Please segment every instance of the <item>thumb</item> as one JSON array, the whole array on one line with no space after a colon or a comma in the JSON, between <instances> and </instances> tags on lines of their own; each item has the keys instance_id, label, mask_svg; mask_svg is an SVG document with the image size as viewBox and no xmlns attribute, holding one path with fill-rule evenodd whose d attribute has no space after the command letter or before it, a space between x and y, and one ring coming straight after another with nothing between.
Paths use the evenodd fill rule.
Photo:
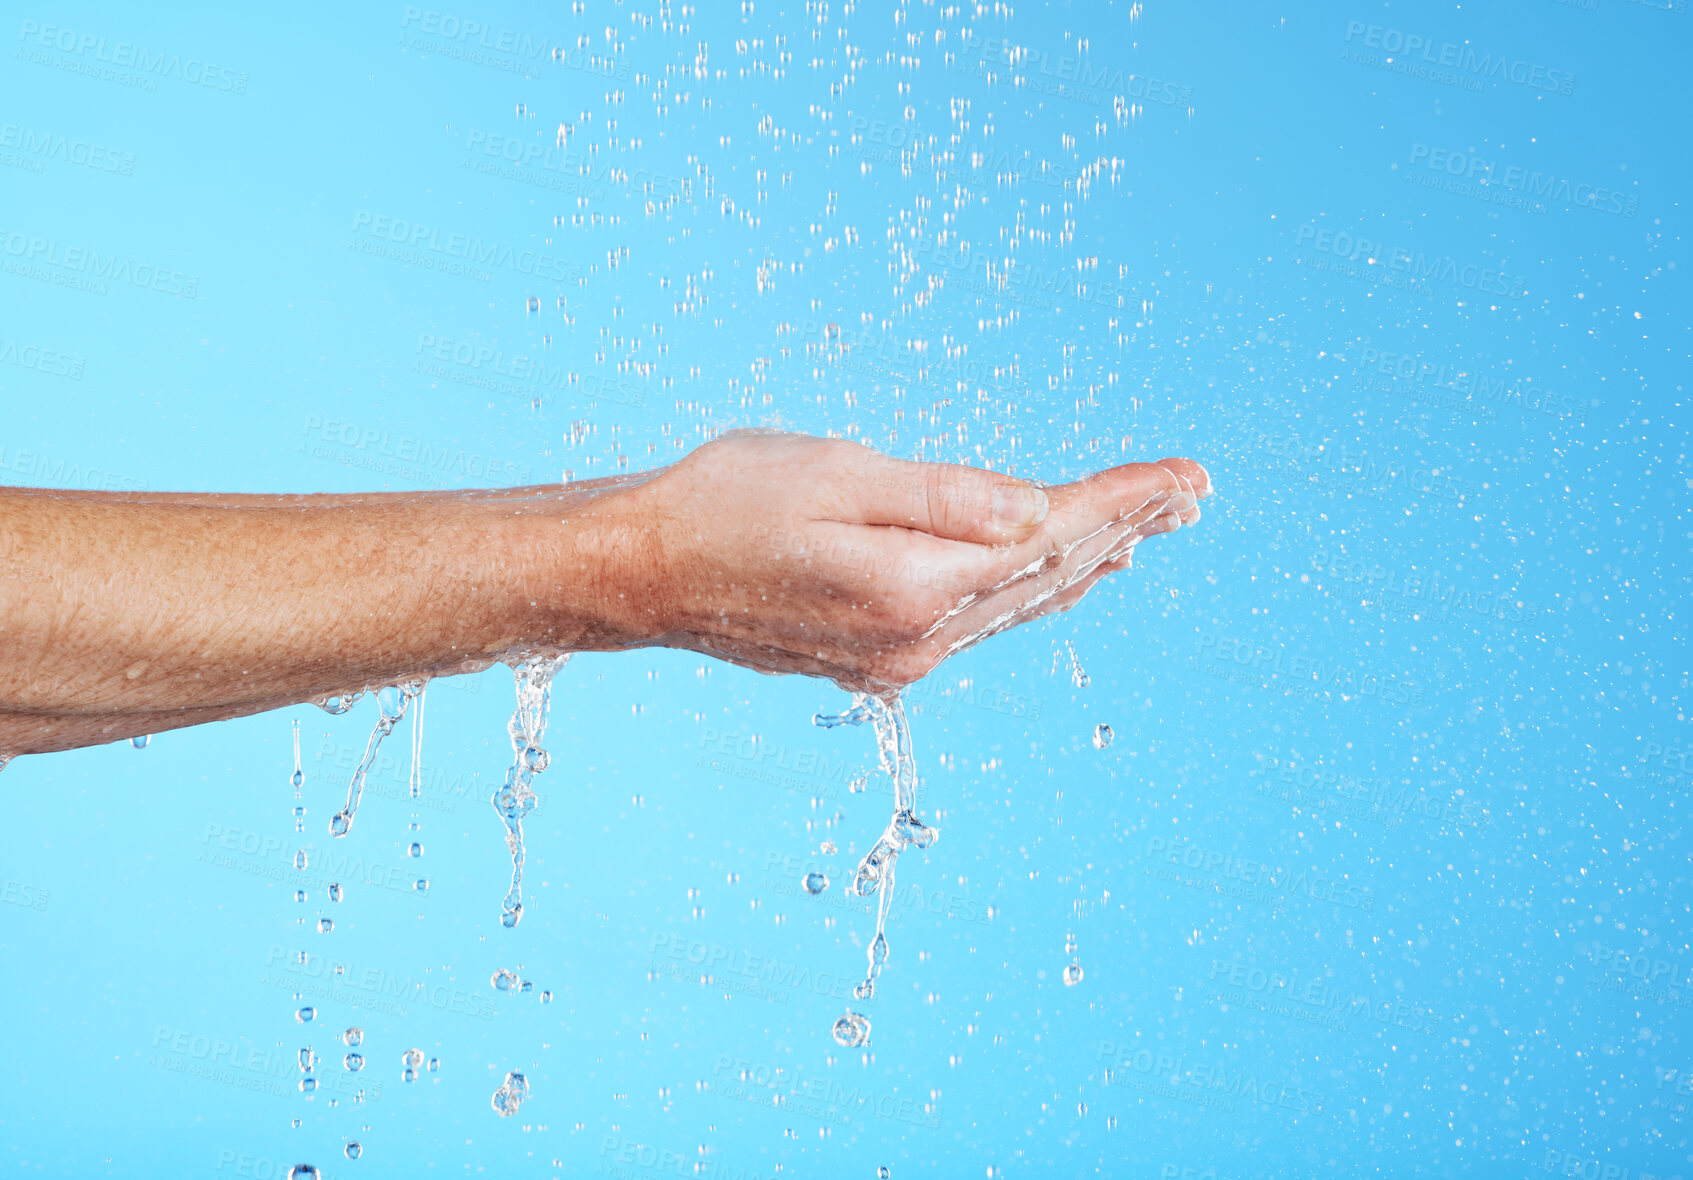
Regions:
<instances>
[{"instance_id":1,"label":"thumb","mask_svg":"<svg viewBox=\"0 0 1693 1180\"><path fill-rule=\"evenodd\" d=\"M1026 540L1046 517L1048 508L1047 493L1032 484L995 472L954 464L905 462L878 456L860 473L858 506L863 523L904 526L942 538L982 544L1002 544Z\"/></svg>"}]
</instances>

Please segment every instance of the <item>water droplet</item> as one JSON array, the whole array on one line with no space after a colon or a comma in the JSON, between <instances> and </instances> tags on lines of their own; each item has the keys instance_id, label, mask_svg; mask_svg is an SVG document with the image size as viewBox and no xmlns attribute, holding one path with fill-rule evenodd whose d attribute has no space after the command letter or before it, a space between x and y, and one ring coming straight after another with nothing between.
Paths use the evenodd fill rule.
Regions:
<instances>
[{"instance_id":1,"label":"water droplet","mask_svg":"<svg viewBox=\"0 0 1693 1180\"><path fill-rule=\"evenodd\" d=\"M812 872L806 876L804 883L807 892L815 896L824 892L829 887L829 879L822 872Z\"/></svg>"},{"instance_id":2,"label":"water droplet","mask_svg":"<svg viewBox=\"0 0 1693 1180\"><path fill-rule=\"evenodd\" d=\"M292 784L297 791L303 786L303 772L297 769L292 773L291 778Z\"/></svg>"},{"instance_id":3,"label":"water droplet","mask_svg":"<svg viewBox=\"0 0 1693 1180\"><path fill-rule=\"evenodd\" d=\"M327 894L330 901L339 903L342 899L343 893L340 883L330 883L327 888Z\"/></svg>"},{"instance_id":4,"label":"water droplet","mask_svg":"<svg viewBox=\"0 0 1693 1180\"><path fill-rule=\"evenodd\" d=\"M308 1164L299 1164L290 1168L288 1175L288 1180L319 1180L319 1173L316 1167Z\"/></svg>"},{"instance_id":5,"label":"water droplet","mask_svg":"<svg viewBox=\"0 0 1693 1180\"><path fill-rule=\"evenodd\" d=\"M1073 962L1064 969L1063 980L1066 986L1074 986L1083 979L1083 970L1078 963Z\"/></svg>"},{"instance_id":6,"label":"water droplet","mask_svg":"<svg viewBox=\"0 0 1693 1180\"><path fill-rule=\"evenodd\" d=\"M361 1045L363 1038L363 1033L361 1028L354 1026L346 1029L342 1036L344 1043L350 1047L355 1047Z\"/></svg>"},{"instance_id":7,"label":"water droplet","mask_svg":"<svg viewBox=\"0 0 1693 1180\"><path fill-rule=\"evenodd\" d=\"M409 856L415 858L420 857L423 853L423 848L420 842L413 841L409 846L408 851Z\"/></svg>"},{"instance_id":8,"label":"water droplet","mask_svg":"<svg viewBox=\"0 0 1693 1180\"><path fill-rule=\"evenodd\" d=\"M429 888L429 881L425 878L419 878L414 883L414 890L421 892L427 892Z\"/></svg>"},{"instance_id":9,"label":"water droplet","mask_svg":"<svg viewBox=\"0 0 1693 1180\"><path fill-rule=\"evenodd\" d=\"M877 1176L878 1180L890 1180L891 1176L891 1170L888 1166L884 1165L877 1168Z\"/></svg>"},{"instance_id":10,"label":"water droplet","mask_svg":"<svg viewBox=\"0 0 1693 1180\"><path fill-rule=\"evenodd\" d=\"M1093 743L1097 749L1104 749L1112 743L1114 737L1114 733L1111 726L1105 723L1101 723L1096 726L1093 736Z\"/></svg>"},{"instance_id":11,"label":"water droplet","mask_svg":"<svg viewBox=\"0 0 1693 1180\"><path fill-rule=\"evenodd\" d=\"M502 968L495 971L491 977L491 985L501 991L510 991L516 988L519 982L519 976L514 972Z\"/></svg>"},{"instance_id":12,"label":"water droplet","mask_svg":"<svg viewBox=\"0 0 1693 1180\"><path fill-rule=\"evenodd\" d=\"M1079 1116L1085 1116L1088 1109L1086 1103L1079 1100L1077 1107Z\"/></svg>"},{"instance_id":13,"label":"water droplet","mask_svg":"<svg viewBox=\"0 0 1693 1180\"><path fill-rule=\"evenodd\" d=\"M411 1083L415 1081L417 1076L417 1070L410 1068L405 1068L402 1073L402 1080L406 1083Z\"/></svg>"},{"instance_id":14,"label":"water droplet","mask_svg":"<svg viewBox=\"0 0 1693 1180\"><path fill-rule=\"evenodd\" d=\"M837 847L833 841L824 840L820 846L820 851L826 855L835 855L837 852Z\"/></svg>"},{"instance_id":15,"label":"water droplet","mask_svg":"<svg viewBox=\"0 0 1693 1180\"><path fill-rule=\"evenodd\" d=\"M331 835L337 838L344 837L350 829L351 823L351 818L349 813L344 809L335 814L330 821L329 828Z\"/></svg>"},{"instance_id":16,"label":"water droplet","mask_svg":"<svg viewBox=\"0 0 1693 1180\"><path fill-rule=\"evenodd\" d=\"M307 900L307 896L306 891L302 889L303 890L296 890L296 901L302 903Z\"/></svg>"},{"instance_id":17,"label":"water droplet","mask_svg":"<svg viewBox=\"0 0 1693 1180\"><path fill-rule=\"evenodd\" d=\"M529 1086L523 1074L515 1070L507 1073L505 1081L493 1095L491 1101L492 1108L502 1117L509 1117L517 1112L522 1103L529 1095Z\"/></svg>"},{"instance_id":18,"label":"water droplet","mask_svg":"<svg viewBox=\"0 0 1693 1180\"><path fill-rule=\"evenodd\" d=\"M391 722L396 722L402 718L409 698L396 686L385 686L377 692L377 704L382 718Z\"/></svg>"},{"instance_id":19,"label":"water droplet","mask_svg":"<svg viewBox=\"0 0 1693 1180\"><path fill-rule=\"evenodd\" d=\"M350 1052L344 1055L344 1066L347 1071L352 1072L356 1072L362 1070L364 1063L364 1057L360 1054L356 1052Z\"/></svg>"},{"instance_id":20,"label":"water droplet","mask_svg":"<svg viewBox=\"0 0 1693 1180\"><path fill-rule=\"evenodd\" d=\"M429 1072L437 1072L440 1066L439 1059L432 1056L428 1061L427 1068Z\"/></svg>"},{"instance_id":21,"label":"water droplet","mask_svg":"<svg viewBox=\"0 0 1693 1180\"><path fill-rule=\"evenodd\" d=\"M362 1147L360 1143L356 1141L351 1141L346 1144L344 1151L348 1159L353 1160L357 1160L362 1154Z\"/></svg>"},{"instance_id":22,"label":"water droplet","mask_svg":"<svg viewBox=\"0 0 1693 1180\"><path fill-rule=\"evenodd\" d=\"M503 927L510 929L515 927L521 919L522 909L522 905L516 905L512 909L502 913L501 922Z\"/></svg>"},{"instance_id":23,"label":"water droplet","mask_svg":"<svg viewBox=\"0 0 1693 1180\"><path fill-rule=\"evenodd\" d=\"M543 990L539 996L539 1002L543 1004L551 1004L553 996L551 990Z\"/></svg>"},{"instance_id":24,"label":"water droplet","mask_svg":"<svg viewBox=\"0 0 1693 1180\"><path fill-rule=\"evenodd\" d=\"M416 1048L412 1048L405 1051L402 1056L403 1065L408 1069L414 1070L423 1064L424 1056L421 1050Z\"/></svg>"},{"instance_id":25,"label":"water droplet","mask_svg":"<svg viewBox=\"0 0 1693 1180\"><path fill-rule=\"evenodd\" d=\"M308 865L308 855L306 851L302 849L295 854L294 861L295 868L298 870L305 870Z\"/></svg>"},{"instance_id":26,"label":"water droplet","mask_svg":"<svg viewBox=\"0 0 1693 1180\"><path fill-rule=\"evenodd\" d=\"M137 749L142 749L146 747L150 740L150 735L138 735L130 739L132 746Z\"/></svg>"},{"instance_id":27,"label":"water droplet","mask_svg":"<svg viewBox=\"0 0 1693 1180\"><path fill-rule=\"evenodd\" d=\"M299 1080L298 1087L301 1093L314 1093L317 1086L316 1077L307 1076Z\"/></svg>"},{"instance_id":28,"label":"water droplet","mask_svg":"<svg viewBox=\"0 0 1693 1180\"><path fill-rule=\"evenodd\" d=\"M310 1006L305 1006L297 1010L296 1017L298 1022L303 1023L310 1023L315 1017L315 1008Z\"/></svg>"},{"instance_id":29,"label":"water droplet","mask_svg":"<svg viewBox=\"0 0 1693 1180\"><path fill-rule=\"evenodd\" d=\"M833 1036L837 1043L847 1048L856 1048L868 1043L871 1027L870 1021L862 1015L849 1011L835 1021L832 1031Z\"/></svg>"},{"instance_id":30,"label":"water droplet","mask_svg":"<svg viewBox=\"0 0 1693 1180\"><path fill-rule=\"evenodd\" d=\"M332 931L334 927L333 920L327 917L319 918L318 927L320 933L328 933Z\"/></svg>"},{"instance_id":31,"label":"water droplet","mask_svg":"<svg viewBox=\"0 0 1693 1180\"><path fill-rule=\"evenodd\" d=\"M546 750L529 745L522 753L522 762L525 768L533 773L538 773L546 770L550 762L550 756Z\"/></svg>"},{"instance_id":32,"label":"water droplet","mask_svg":"<svg viewBox=\"0 0 1693 1180\"><path fill-rule=\"evenodd\" d=\"M301 1073L310 1073L316 1058L312 1049L305 1047L298 1050L298 1065Z\"/></svg>"},{"instance_id":33,"label":"water droplet","mask_svg":"<svg viewBox=\"0 0 1693 1180\"><path fill-rule=\"evenodd\" d=\"M349 711L364 694L362 690L357 692L328 696L316 702L323 710L333 715L340 715Z\"/></svg>"}]
</instances>

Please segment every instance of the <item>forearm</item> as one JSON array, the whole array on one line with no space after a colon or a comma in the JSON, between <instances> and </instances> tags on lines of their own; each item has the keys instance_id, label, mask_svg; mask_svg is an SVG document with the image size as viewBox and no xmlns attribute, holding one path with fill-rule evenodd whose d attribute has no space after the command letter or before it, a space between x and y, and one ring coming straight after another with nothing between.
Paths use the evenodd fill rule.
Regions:
<instances>
[{"instance_id":1,"label":"forearm","mask_svg":"<svg viewBox=\"0 0 1693 1180\"><path fill-rule=\"evenodd\" d=\"M408 677L466 671L526 647L604 646L607 630L593 607L600 543L598 490L541 488L478 494L433 493L322 497L177 496L111 497L0 490L0 750L22 753L67 748L243 714Z\"/></svg>"}]
</instances>

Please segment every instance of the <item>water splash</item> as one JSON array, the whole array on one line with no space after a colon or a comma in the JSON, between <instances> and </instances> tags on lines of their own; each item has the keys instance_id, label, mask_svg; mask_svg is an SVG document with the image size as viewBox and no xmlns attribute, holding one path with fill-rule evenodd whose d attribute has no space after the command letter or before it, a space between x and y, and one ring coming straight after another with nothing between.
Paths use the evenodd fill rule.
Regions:
<instances>
[{"instance_id":1,"label":"water splash","mask_svg":"<svg viewBox=\"0 0 1693 1180\"><path fill-rule=\"evenodd\" d=\"M367 742L367 748L349 783L347 801L342 810L332 817L329 826L330 834L337 838L345 837L350 830L361 799L366 777L377 756L382 741L404 716L413 699L422 694L424 684L420 680L398 686L385 687L377 693L379 717ZM346 711L330 709L332 713Z\"/></svg>"},{"instance_id":2,"label":"water splash","mask_svg":"<svg viewBox=\"0 0 1693 1180\"><path fill-rule=\"evenodd\" d=\"M490 802L507 828L506 841L512 857L512 879L502 906L502 926L515 928L522 916L522 872L525 859L522 820L533 808L537 800L531 786L533 775L546 769L549 759L541 743L546 728L551 684L555 676L568 663L570 652L549 656L525 656L513 665L517 703L508 726L515 758L502 783L495 791Z\"/></svg>"},{"instance_id":3,"label":"water splash","mask_svg":"<svg viewBox=\"0 0 1693 1180\"><path fill-rule=\"evenodd\" d=\"M815 715L814 724L825 727L870 721L875 731L881 768L892 780L894 788L894 813L886 829L860 863L846 892L863 898L880 891L875 935L867 951L867 977L854 990L855 998L869 1000L890 951L884 932L895 889L895 870L899 854L907 847L929 848L939 836L938 830L923 823L916 815L918 777L902 695L895 693L884 696L855 694L852 706L838 715ZM841 1044L855 1047L868 1037L869 1024L864 1018L850 1012L835 1023L834 1035ZM856 1039L842 1041L843 1025ZM862 1036L857 1035L859 1022L862 1026Z\"/></svg>"}]
</instances>

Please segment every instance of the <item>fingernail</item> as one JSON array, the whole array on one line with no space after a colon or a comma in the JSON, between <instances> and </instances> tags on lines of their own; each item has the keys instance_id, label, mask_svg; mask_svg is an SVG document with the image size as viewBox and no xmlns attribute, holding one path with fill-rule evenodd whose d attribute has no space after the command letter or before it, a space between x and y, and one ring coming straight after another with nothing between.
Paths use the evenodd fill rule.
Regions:
<instances>
[{"instance_id":1,"label":"fingernail","mask_svg":"<svg viewBox=\"0 0 1693 1180\"><path fill-rule=\"evenodd\" d=\"M1000 486L995 489L993 497L993 512L995 523L1002 527L1015 528L1026 527L1038 524L1045 519L1048 511L1048 498L1043 490L1026 486Z\"/></svg>"}]
</instances>

